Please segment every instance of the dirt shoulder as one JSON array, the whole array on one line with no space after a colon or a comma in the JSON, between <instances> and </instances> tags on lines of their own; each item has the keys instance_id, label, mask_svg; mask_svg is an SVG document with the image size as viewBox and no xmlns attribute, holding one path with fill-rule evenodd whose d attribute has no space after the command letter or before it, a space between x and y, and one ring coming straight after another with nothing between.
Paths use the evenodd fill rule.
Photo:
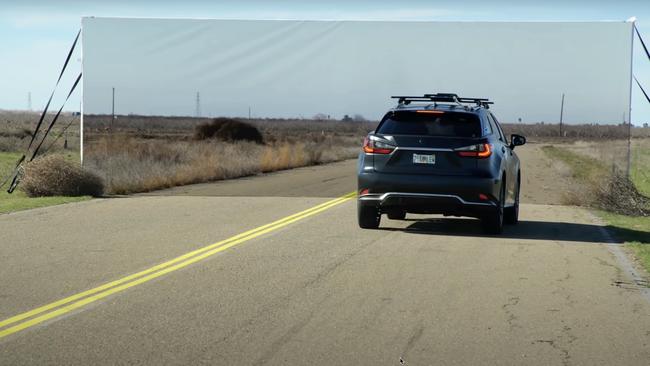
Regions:
<instances>
[{"instance_id":1,"label":"dirt shoulder","mask_svg":"<svg viewBox=\"0 0 650 366\"><path fill-rule=\"evenodd\" d=\"M569 168L561 162L552 160L540 149L546 144L538 143L529 143L516 149L516 153L520 159L522 175L521 199L523 203L562 205L564 201L564 194L568 191L571 186L571 172Z\"/></svg>"}]
</instances>

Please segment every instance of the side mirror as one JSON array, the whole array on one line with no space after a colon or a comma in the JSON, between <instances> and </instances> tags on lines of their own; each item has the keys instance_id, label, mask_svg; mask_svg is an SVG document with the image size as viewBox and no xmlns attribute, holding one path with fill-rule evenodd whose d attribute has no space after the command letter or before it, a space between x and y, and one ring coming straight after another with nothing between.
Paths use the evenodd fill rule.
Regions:
<instances>
[{"instance_id":1,"label":"side mirror","mask_svg":"<svg viewBox=\"0 0 650 366\"><path fill-rule=\"evenodd\" d=\"M526 138L523 136L515 134L513 134L512 133L511 138L510 148L513 149L517 146L520 146L525 144L526 142Z\"/></svg>"}]
</instances>

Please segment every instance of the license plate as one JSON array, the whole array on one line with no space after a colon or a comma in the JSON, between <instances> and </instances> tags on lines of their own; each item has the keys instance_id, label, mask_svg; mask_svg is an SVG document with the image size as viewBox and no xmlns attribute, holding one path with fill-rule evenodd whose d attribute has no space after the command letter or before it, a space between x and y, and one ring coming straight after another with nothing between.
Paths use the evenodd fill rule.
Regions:
<instances>
[{"instance_id":1,"label":"license plate","mask_svg":"<svg viewBox=\"0 0 650 366\"><path fill-rule=\"evenodd\" d=\"M429 155L413 154L413 163L416 164L435 164L435 155Z\"/></svg>"}]
</instances>

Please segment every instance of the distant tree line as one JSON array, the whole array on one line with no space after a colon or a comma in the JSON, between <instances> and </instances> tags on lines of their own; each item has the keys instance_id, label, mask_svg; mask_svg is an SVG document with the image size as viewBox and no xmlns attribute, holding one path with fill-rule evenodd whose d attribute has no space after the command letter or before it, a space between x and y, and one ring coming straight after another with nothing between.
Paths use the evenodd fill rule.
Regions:
<instances>
[{"instance_id":1,"label":"distant tree line","mask_svg":"<svg viewBox=\"0 0 650 366\"><path fill-rule=\"evenodd\" d=\"M364 122L368 121L363 115L359 114L355 114L351 116L347 114L345 114L341 120L343 122ZM332 120L331 119L330 115L322 113L319 113L313 116L314 121L315 120L322 121L328 120Z\"/></svg>"}]
</instances>

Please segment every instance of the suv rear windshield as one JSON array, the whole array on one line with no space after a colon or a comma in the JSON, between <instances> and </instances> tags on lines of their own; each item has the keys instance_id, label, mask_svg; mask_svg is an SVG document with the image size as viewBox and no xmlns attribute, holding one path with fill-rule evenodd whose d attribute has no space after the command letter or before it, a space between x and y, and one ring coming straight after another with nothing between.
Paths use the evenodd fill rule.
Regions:
<instances>
[{"instance_id":1,"label":"suv rear windshield","mask_svg":"<svg viewBox=\"0 0 650 366\"><path fill-rule=\"evenodd\" d=\"M413 135L436 136L461 137L481 137L481 124L477 115L471 113L453 112L445 112L440 114L424 113L417 113L414 111L399 111L388 114L377 128L377 133L391 135Z\"/></svg>"}]
</instances>

